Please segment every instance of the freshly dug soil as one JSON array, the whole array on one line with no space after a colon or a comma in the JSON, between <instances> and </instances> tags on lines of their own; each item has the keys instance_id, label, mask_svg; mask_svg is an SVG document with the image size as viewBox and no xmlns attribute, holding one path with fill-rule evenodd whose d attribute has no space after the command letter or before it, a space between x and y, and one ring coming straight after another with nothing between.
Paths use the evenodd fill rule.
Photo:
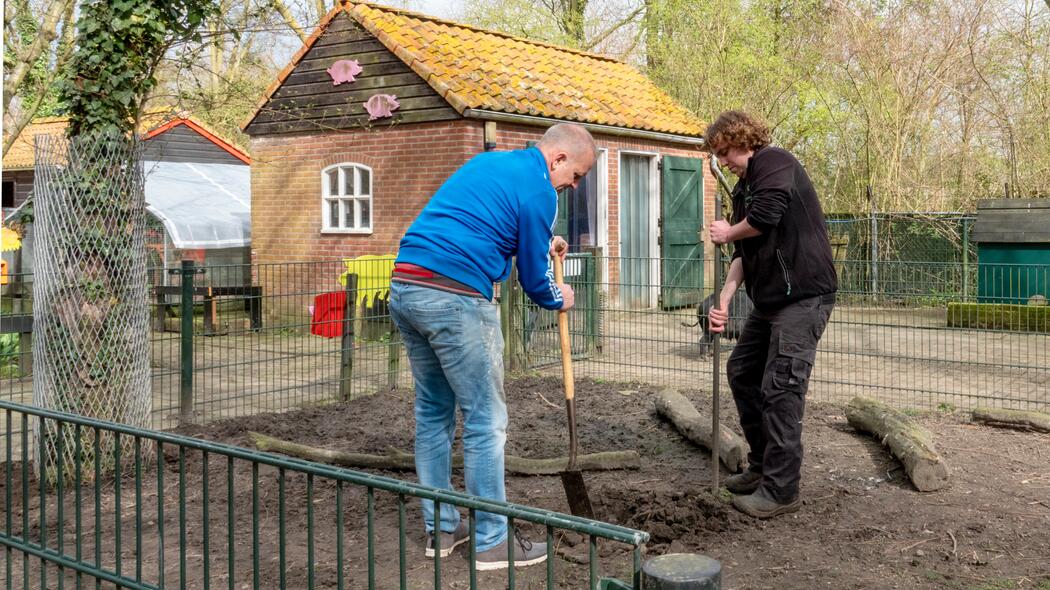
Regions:
<instances>
[{"instance_id":1,"label":"freshly dug soil","mask_svg":"<svg viewBox=\"0 0 1050 590\"><path fill-rule=\"evenodd\" d=\"M932 433L937 450L950 465L950 487L929 494L916 491L895 459L877 441L850 428L840 405L810 404L804 423L803 509L769 521L756 521L733 510L728 495L710 494L710 453L693 445L656 414L653 386L577 379L576 388L581 453L633 449L642 455L641 470L583 473L599 519L647 531L651 536L644 558L671 552L700 552L722 561L724 589L933 589L992 590L1012 588L1050 590L1050 434L996 428L972 423L961 413L916 414L915 419ZM163 568L165 585L202 589L205 576L213 587L228 587L228 542L235 546L234 588L274 587L281 582L279 530L286 532L284 580L288 588L308 588L308 554L314 553L314 588L337 588L336 484L287 471L283 481L284 518L278 470L264 466L254 475L250 463L238 460L231 474L225 458L211 454L206 468L200 451L178 452L171 444L164 447L163 490L152 467L147 470L139 508L128 469L121 485L122 566L125 573L143 563L143 579L156 581ZM305 444L351 452L381 454L392 448L413 451L413 392L396 389L344 403L227 420L181 430L183 434L250 448L249 430ZM523 457L545 458L565 455L568 445L560 380L531 376L506 381L510 421L506 452ZM367 588L367 527L364 488L344 484L342 492L345 588ZM377 587L398 588L398 506L395 494L375 493L375 555ZM561 512L569 511L560 478L556 476L507 476L508 500ZM434 588L434 564L423 556L423 535L418 501L409 499L406 514L407 587L420 590ZM555 586L572 590L587 588L588 541L579 535L558 533ZM622 544L601 541L597 546L601 573L629 580L632 555ZM111 481L100 487L102 562L114 561L114 487ZM465 546L441 562L442 588L469 588ZM94 556L95 489L89 484L82 489L83 555ZM22 533L21 466L15 463L11 488L14 533ZM516 588L544 588L547 568L535 566L516 570ZM29 539L40 538L36 483L30 485ZM64 502L66 548L74 541L72 489L66 488ZM681 383L681 390L703 413L710 414L710 395ZM506 588L507 572L479 572L479 588ZM56 497L48 497L46 537L53 548L57 536ZM142 560L135 555L133 518L139 509L143 515ZM727 394L721 405L725 423L737 430L735 409ZM23 561L17 556L10 572L0 565L0 575L21 580ZM313 547L308 546L308 493L313 493ZM158 496L163 506L164 546L157 543ZM253 556L253 506L257 506L259 557ZM179 555L180 517L185 515L187 554ZM415 481L414 473L375 470L373 474ZM530 539L544 541L544 529L521 524ZM210 547L205 553L203 523L208 522ZM463 490L462 472L453 477L455 488ZM29 587L38 587L39 574L32 572ZM0 498L5 493L6 477L0 477ZM179 580L185 562L186 581Z\"/></svg>"}]
</instances>

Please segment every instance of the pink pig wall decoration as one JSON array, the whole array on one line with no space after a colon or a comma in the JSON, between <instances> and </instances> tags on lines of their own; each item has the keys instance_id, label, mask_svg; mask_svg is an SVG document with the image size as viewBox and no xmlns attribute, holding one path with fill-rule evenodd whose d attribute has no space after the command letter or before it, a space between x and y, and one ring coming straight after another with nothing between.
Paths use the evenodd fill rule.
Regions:
<instances>
[{"instance_id":1,"label":"pink pig wall decoration","mask_svg":"<svg viewBox=\"0 0 1050 590\"><path fill-rule=\"evenodd\" d=\"M392 116L392 111L397 110L400 106L395 95L385 94L375 94L363 105L370 116L369 121Z\"/></svg>"},{"instance_id":2,"label":"pink pig wall decoration","mask_svg":"<svg viewBox=\"0 0 1050 590\"><path fill-rule=\"evenodd\" d=\"M338 60L331 65L326 71L333 80L333 85L338 85L345 82L348 83L355 81L355 76L361 73L363 69L359 64L357 60Z\"/></svg>"}]
</instances>

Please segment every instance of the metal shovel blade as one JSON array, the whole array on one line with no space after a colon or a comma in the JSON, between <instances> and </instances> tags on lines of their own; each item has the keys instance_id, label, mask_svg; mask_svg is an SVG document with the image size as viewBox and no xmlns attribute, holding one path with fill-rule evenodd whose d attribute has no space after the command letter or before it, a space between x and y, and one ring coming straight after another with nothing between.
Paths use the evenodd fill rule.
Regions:
<instances>
[{"instance_id":1,"label":"metal shovel blade","mask_svg":"<svg viewBox=\"0 0 1050 590\"><path fill-rule=\"evenodd\" d=\"M590 519L594 519L594 513L582 474L579 470L561 472L561 477L564 489L565 489L570 510L572 515Z\"/></svg>"},{"instance_id":2,"label":"metal shovel blade","mask_svg":"<svg viewBox=\"0 0 1050 590\"><path fill-rule=\"evenodd\" d=\"M575 407L575 400L571 398L566 400L567 416L569 429L570 449L569 459L565 470L560 473L571 515L594 519L593 509L581 471L576 469L577 447L577 437Z\"/></svg>"}]
</instances>

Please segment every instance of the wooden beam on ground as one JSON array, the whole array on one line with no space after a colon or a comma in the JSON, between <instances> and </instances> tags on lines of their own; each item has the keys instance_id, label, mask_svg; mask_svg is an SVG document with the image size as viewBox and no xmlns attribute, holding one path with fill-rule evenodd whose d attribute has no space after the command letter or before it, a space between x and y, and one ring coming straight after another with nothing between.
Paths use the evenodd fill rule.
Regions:
<instances>
[{"instance_id":1,"label":"wooden beam on ground","mask_svg":"<svg viewBox=\"0 0 1050 590\"><path fill-rule=\"evenodd\" d=\"M711 450L712 438L712 418L701 414L689 400L677 391L672 389L665 389L659 393L656 399L656 407L658 414L671 421L681 434L691 441ZM749 447L741 437L724 425L720 426L721 437L719 453L721 462L730 471L735 473L740 471L746 466Z\"/></svg>"},{"instance_id":2,"label":"wooden beam on ground","mask_svg":"<svg viewBox=\"0 0 1050 590\"><path fill-rule=\"evenodd\" d=\"M847 405L846 414L849 424L859 431L874 434L881 443L889 448L891 453L901 461L911 481L919 491L933 491L946 487L949 483L949 470L945 461L937 452L934 446L931 433L902 412L887 405L869 398L856 397Z\"/></svg>"},{"instance_id":3,"label":"wooden beam on ground","mask_svg":"<svg viewBox=\"0 0 1050 590\"><path fill-rule=\"evenodd\" d=\"M393 449L382 455L356 453L316 447L279 439L255 432L248 432L249 437L260 451L272 451L313 461L355 468L368 468L410 471L415 470L415 458L413 454ZM581 470L594 471L608 470L640 469L640 455L634 450L578 455L576 467ZM504 459L507 473L522 475L556 475L566 470L569 457L559 457L544 459L525 458L508 455ZM463 456L458 454L453 456L453 468L463 469Z\"/></svg>"},{"instance_id":4,"label":"wooden beam on ground","mask_svg":"<svg viewBox=\"0 0 1050 590\"><path fill-rule=\"evenodd\" d=\"M1046 432L1050 432L1050 414L1032 411L1026 411L991 408L975 408L972 413L973 420L994 426L1008 427Z\"/></svg>"}]
</instances>

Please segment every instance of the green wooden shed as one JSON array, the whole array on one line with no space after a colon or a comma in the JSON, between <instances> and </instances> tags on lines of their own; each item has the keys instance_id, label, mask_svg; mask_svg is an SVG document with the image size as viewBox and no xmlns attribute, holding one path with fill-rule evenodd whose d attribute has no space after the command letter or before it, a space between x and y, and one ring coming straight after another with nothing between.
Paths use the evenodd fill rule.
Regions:
<instances>
[{"instance_id":1,"label":"green wooden shed","mask_svg":"<svg viewBox=\"0 0 1050 590\"><path fill-rule=\"evenodd\" d=\"M984 303L1006 303L1023 304L1036 294L1050 299L1050 199L1005 199L983 200L979 202L976 221L971 238L977 245L979 267L978 282L978 301Z\"/></svg>"}]
</instances>

